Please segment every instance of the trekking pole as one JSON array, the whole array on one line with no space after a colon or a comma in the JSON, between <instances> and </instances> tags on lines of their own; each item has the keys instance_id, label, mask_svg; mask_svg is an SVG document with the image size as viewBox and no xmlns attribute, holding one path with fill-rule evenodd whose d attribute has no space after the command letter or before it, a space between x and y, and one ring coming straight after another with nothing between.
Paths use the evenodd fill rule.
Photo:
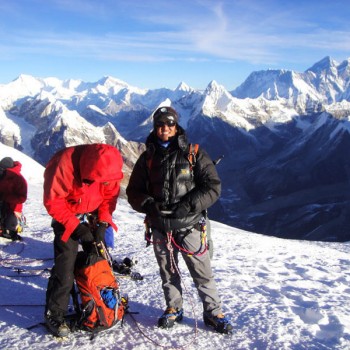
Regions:
<instances>
[{"instance_id":1,"label":"trekking pole","mask_svg":"<svg viewBox=\"0 0 350 350\"><path fill-rule=\"evenodd\" d=\"M213 164L216 165L224 158L224 155L221 155L220 157L213 161Z\"/></svg>"},{"instance_id":2,"label":"trekking pole","mask_svg":"<svg viewBox=\"0 0 350 350\"><path fill-rule=\"evenodd\" d=\"M112 267L113 263L112 259L104 243L102 241L98 243L97 242L96 246L98 250L98 252L103 258L107 260L110 266Z\"/></svg>"}]
</instances>

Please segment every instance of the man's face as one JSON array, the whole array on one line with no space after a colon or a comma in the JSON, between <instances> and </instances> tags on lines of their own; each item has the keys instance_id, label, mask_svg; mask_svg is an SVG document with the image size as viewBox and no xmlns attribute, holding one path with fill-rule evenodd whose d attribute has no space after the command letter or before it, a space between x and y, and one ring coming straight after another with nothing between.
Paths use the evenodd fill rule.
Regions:
<instances>
[{"instance_id":1,"label":"man's face","mask_svg":"<svg viewBox=\"0 0 350 350\"><path fill-rule=\"evenodd\" d=\"M171 137L175 136L176 132L177 132L176 123L173 121L160 121L155 124L156 131L157 137L164 142L168 141Z\"/></svg>"}]
</instances>

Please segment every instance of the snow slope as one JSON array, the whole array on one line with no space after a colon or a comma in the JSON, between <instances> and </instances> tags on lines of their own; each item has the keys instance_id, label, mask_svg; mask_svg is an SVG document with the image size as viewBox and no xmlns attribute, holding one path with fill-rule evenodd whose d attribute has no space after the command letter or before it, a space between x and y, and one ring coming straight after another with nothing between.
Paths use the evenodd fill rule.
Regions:
<instances>
[{"instance_id":1,"label":"snow slope","mask_svg":"<svg viewBox=\"0 0 350 350\"><path fill-rule=\"evenodd\" d=\"M122 294L128 294L130 302L130 311L139 312L133 316L137 323L127 314L123 328L118 325L96 336L92 341L86 333L74 333L67 340L59 341L50 335L42 325L31 327L42 321L48 272L44 271L37 276L25 277L23 273L18 274L15 269L36 269L51 268L53 252L53 235L50 225L50 219L42 204L42 167L18 151L0 144L0 157L11 156L23 164L23 172L29 183L29 196L24 209L28 226L23 234L24 240L20 242L13 242L0 238L0 349L112 349L145 350L162 348L262 350L269 349L350 349L350 298L349 243L327 243L284 240L243 231L212 221L212 228L215 247L212 265L225 311L231 318L234 324L233 335L216 334L204 325L201 315L201 305L188 273L181 259L180 268L184 284L185 316L183 321L170 330L157 329L156 322L165 307L157 265L151 247L146 248L144 238L143 216L134 212L124 200L120 200L114 217L119 229L115 237L116 248L112 252L115 258L122 259L127 256L138 261L135 270L144 274L144 280L137 282L124 278L119 280Z\"/></svg>"}]
</instances>

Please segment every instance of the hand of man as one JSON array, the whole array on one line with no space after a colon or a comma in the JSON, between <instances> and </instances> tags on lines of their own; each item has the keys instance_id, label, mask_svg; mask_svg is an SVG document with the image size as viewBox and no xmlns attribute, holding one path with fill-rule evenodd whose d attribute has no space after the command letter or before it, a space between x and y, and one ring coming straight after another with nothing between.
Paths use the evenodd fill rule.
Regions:
<instances>
[{"instance_id":1,"label":"hand of man","mask_svg":"<svg viewBox=\"0 0 350 350\"><path fill-rule=\"evenodd\" d=\"M79 224L73 232L71 236L74 239L79 240L83 243L87 243L95 241L92 233L90 229L87 225L83 224Z\"/></svg>"},{"instance_id":2,"label":"hand of man","mask_svg":"<svg viewBox=\"0 0 350 350\"><path fill-rule=\"evenodd\" d=\"M175 218L183 218L187 216L190 211L191 207L190 207L189 203L185 202L180 202L178 203L173 205L169 207L169 210L173 212L168 216Z\"/></svg>"},{"instance_id":3,"label":"hand of man","mask_svg":"<svg viewBox=\"0 0 350 350\"><path fill-rule=\"evenodd\" d=\"M161 203L157 202L152 200L153 201L148 201L145 203L143 207L148 215L152 217L155 217L162 216L161 209Z\"/></svg>"},{"instance_id":4,"label":"hand of man","mask_svg":"<svg viewBox=\"0 0 350 350\"><path fill-rule=\"evenodd\" d=\"M99 224L95 232L95 240L97 244L101 242L105 242L105 234L107 227L108 223L107 225L104 223L99 223Z\"/></svg>"}]
</instances>

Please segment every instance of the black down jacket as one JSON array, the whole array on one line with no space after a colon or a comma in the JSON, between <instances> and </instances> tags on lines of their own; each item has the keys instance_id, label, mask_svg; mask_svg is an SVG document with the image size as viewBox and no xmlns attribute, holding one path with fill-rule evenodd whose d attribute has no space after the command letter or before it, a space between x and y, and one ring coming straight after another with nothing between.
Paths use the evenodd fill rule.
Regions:
<instances>
[{"instance_id":1,"label":"black down jacket","mask_svg":"<svg viewBox=\"0 0 350 350\"><path fill-rule=\"evenodd\" d=\"M191 209L189 214L185 217L181 218L173 218L169 215L153 217L147 217L150 226L164 232L171 230L193 227L202 218L202 212L214 204L221 194L221 183L215 167L208 154L200 146L198 150L192 171L190 163L188 159L189 146L185 132L181 127L178 127L178 132L174 139L167 148L160 146L154 131L148 136L146 143L147 149L139 158L136 163L130 178L126 191L128 198L130 204L134 210L145 213L143 205L148 201L153 201L160 202L164 208L177 203L186 201L189 204Z\"/></svg>"}]
</instances>

